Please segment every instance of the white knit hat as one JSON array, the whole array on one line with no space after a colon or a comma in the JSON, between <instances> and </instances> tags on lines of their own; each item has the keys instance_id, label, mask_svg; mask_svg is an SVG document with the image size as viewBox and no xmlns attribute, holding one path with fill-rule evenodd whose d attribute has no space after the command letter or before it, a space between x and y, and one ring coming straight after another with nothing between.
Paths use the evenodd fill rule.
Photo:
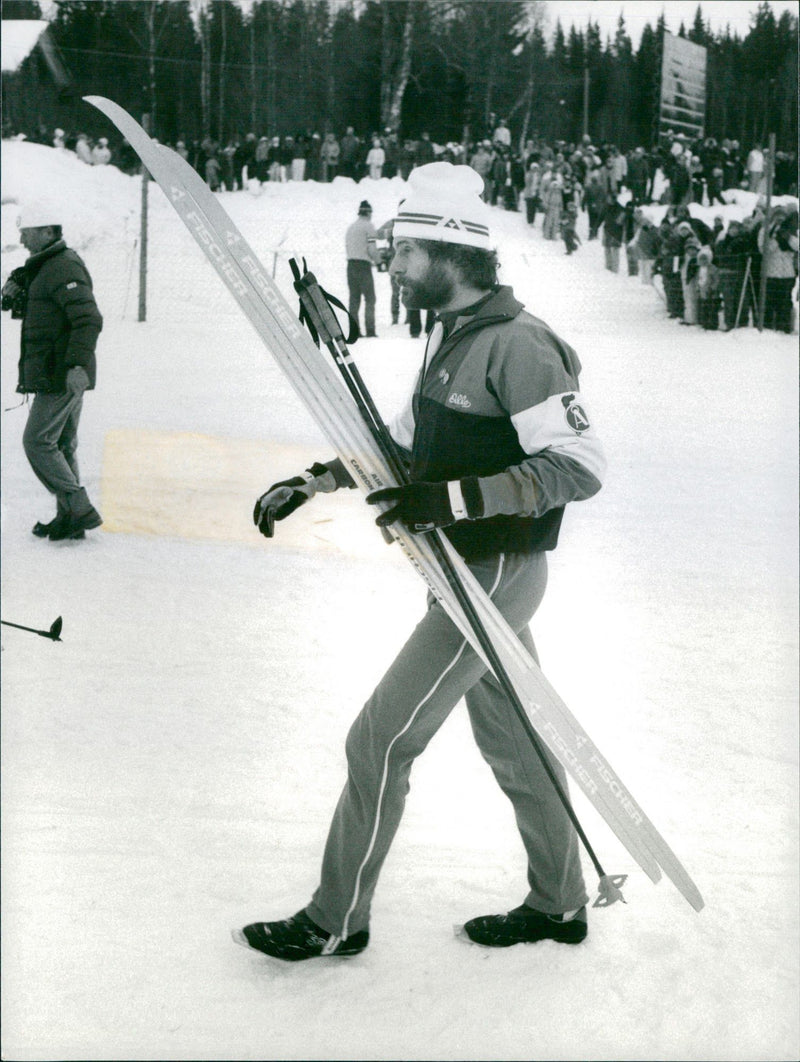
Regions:
<instances>
[{"instance_id":1,"label":"white knit hat","mask_svg":"<svg viewBox=\"0 0 800 1062\"><path fill-rule=\"evenodd\" d=\"M17 221L17 225L20 230L30 228L54 227L63 225L61 221L57 219L59 212L41 203L35 203L23 207Z\"/></svg>"},{"instance_id":2,"label":"white knit hat","mask_svg":"<svg viewBox=\"0 0 800 1062\"><path fill-rule=\"evenodd\" d=\"M400 205L393 229L393 239L408 238L465 245L492 250L489 227L490 211L481 198L484 186L482 177L469 166L435 161L412 170L408 179L409 193Z\"/></svg>"}]
</instances>

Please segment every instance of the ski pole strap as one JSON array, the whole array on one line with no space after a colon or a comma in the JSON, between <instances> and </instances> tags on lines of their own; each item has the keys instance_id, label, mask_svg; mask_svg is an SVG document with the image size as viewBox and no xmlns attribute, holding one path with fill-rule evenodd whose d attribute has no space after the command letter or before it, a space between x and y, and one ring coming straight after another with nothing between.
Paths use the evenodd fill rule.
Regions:
<instances>
[{"instance_id":1,"label":"ski pole strap","mask_svg":"<svg viewBox=\"0 0 800 1062\"><path fill-rule=\"evenodd\" d=\"M295 281L294 287L300 298L300 320L308 329L315 343L319 345L320 338L326 345L336 340L340 340L347 344L355 343L360 334L357 322L338 298L322 289L313 273L309 272L304 258L302 274L296 259L291 259L290 264ZM345 313L349 323L349 333L346 338L333 307L340 309Z\"/></svg>"}]
</instances>

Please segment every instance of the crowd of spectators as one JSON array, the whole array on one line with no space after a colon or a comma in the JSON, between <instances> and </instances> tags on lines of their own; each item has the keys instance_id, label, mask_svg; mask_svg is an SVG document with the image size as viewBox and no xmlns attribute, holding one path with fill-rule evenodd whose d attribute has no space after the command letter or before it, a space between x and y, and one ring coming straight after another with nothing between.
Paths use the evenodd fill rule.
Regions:
<instances>
[{"instance_id":1,"label":"crowd of spectators","mask_svg":"<svg viewBox=\"0 0 800 1062\"><path fill-rule=\"evenodd\" d=\"M766 281L764 324L769 329L792 332L792 295L798 272L798 221L797 196L796 154L775 152L772 192L783 200L766 215L764 198L770 161L767 151L757 143L744 155L737 140L692 139L670 132L652 152L640 146L624 154L613 144L594 145L588 135L578 144L529 140L520 154L513 151L503 122L492 136L475 146L467 161L484 177L486 201L513 210L524 210L527 225L533 226L541 214L541 233L546 240L563 239L567 255L575 252L580 244L575 225L579 212L585 211L589 240L601 239L606 269L619 273L623 251L627 273L662 291L668 315L686 325L726 330L758 323L758 306L762 272ZM738 220L727 219L720 212L709 226L689 209L692 204L724 208L729 201L725 194L743 188L757 195L751 215Z\"/></svg>"},{"instance_id":2,"label":"crowd of spectators","mask_svg":"<svg viewBox=\"0 0 800 1062\"><path fill-rule=\"evenodd\" d=\"M765 280L765 327L789 333L792 329L792 292L797 278L798 212L796 203L776 205L767 218L760 199L752 212L740 220L715 217L711 226L690 213L687 206L669 207L658 225L640 208L623 208L622 230L615 237L626 250L628 275L639 275L643 283L652 284L659 274L668 316L685 325L697 325L707 330L728 330L756 323L762 272Z\"/></svg>"},{"instance_id":3,"label":"crowd of spectators","mask_svg":"<svg viewBox=\"0 0 800 1062\"><path fill-rule=\"evenodd\" d=\"M367 176L373 179L398 176L406 180L413 168L441 157L456 158L462 154L460 145L435 146L427 132L423 131L417 139L402 139L392 130L359 137L351 126L341 136L308 132L292 136L259 136L252 132L220 142L209 136L193 141L185 137L168 144L190 163L215 191L252 189L252 182L311 180L330 183L338 175L358 181ZM94 141L85 133L66 133L61 129L49 130L43 126L31 134L16 132L6 124L3 129L3 139L17 138L75 152L83 161L92 164L113 164L125 172L136 173L141 162L125 139L111 150L106 137Z\"/></svg>"},{"instance_id":4,"label":"crowd of spectators","mask_svg":"<svg viewBox=\"0 0 800 1062\"><path fill-rule=\"evenodd\" d=\"M796 205L780 205L765 219L763 203L768 168L773 161L773 195L780 197L797 196L797 155L779 150L772 161L761 143L743 151L736 139L695 138L669 131L653 150L640 145L624 153L613 143L595 143L586 135L579 143L549 142L535 134L517 149L506 121L493 119L485 137L474 143L435 145L426 131L418 139L402 138L392 129L360 137L348 126L343 135L310 133L279 137L248 133L222 144L208 136L197 142L179 138L173 146L203 177L213 190L251 190L269 181L333 181L338 175L356 180L407 177L414 167L439 159L471 165L484 179L484 199L493 206L521 213L530 227L539 219L545 240L563 240L567 255L581 246L576 224L582 211L586 215L588 240L601 239L606 268L619 273L623 250L628 273L651 285L657 275L669 316L689 325L727 330L756 322L756 307L762 270L766 280L765 326L785 331L792 330L792 292L797 275L798 215ZM105 137L93 142L86 134L42 129L29 139L74 152L88 165L114 164L129 174L139 171L139 160L125 140L112 149ZM728 191L745 188L761 197L751 216L735 222L716 217L711 227L690 212L690 204L725 207ZM652 205L667 208L658 223L652 215Z\"/></svg>"}]
</instances>

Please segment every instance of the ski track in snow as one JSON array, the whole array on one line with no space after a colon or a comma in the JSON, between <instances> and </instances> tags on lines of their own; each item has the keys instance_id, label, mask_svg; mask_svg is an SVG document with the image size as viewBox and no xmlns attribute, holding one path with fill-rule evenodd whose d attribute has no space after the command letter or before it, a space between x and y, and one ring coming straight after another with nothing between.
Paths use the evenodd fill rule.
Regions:
<instances>
[{"instance_id":1,"label":"ski track in snow","mask_svg":"<svg viewBox=\"0 0 800 1062\"><path fill-rule=\"evenodd\" d=\"M39 542L29 530L53 505L27 466L20 441L26 413L15 393L19 325L3 315L3 618L41 628L64 615L61 644L3 627L3 1057L19 1059L797 1059L797 748L797 337L765 332L709 333L670 322L655 290L603 269L600 243L587 241L571 259L514 213L494 212L504 281L580 353L584 394L608 449L609 479L596 499L570 508L534 633L545 671L693 875L707 903L696 915L667 880L652 886L579 793L575 805L607 871L629 873L625 904L591 913L587 944L571 950L550 943L495 952L463 944L451 928L475 914L514 907L525 894L523 857L510 810L476 751L460 706L414 768L407 811L375 895L371 947L355 959L282 965L234 947L228 929L252 920L288 916L308 902L344 770L343 743L349 724L424 608L424 586L398 554L383 544L359 498L346 494L318 499L263 541L249 523L253 501L270 483L332 452L156 187L150 188L148 321L136 323L137 218L141 181L39 146L3 141L2 276L24 260L13 223L20 205L38 198L64 209L65 237L87 260L106 322L99 346L99 387L86 398L78 458L107 523L81 543ZM326 289L346 294L343 234L363 197L372 201L378 225L393 214L404 185L396 180L265 186L261 195L221 194L223 204L290 295L289 253L304 255ZM422 348L389 320L389 279L377 274L379 339L354 348L364 375L388 414L412 380ZM740 217L752 205L744 198L723 212Z\"/></svg>"}]
</instances>

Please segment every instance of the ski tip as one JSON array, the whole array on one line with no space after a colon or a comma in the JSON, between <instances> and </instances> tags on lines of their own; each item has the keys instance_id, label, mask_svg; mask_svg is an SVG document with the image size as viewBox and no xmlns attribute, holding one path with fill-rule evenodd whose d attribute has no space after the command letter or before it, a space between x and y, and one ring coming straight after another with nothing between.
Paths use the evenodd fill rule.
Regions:
<instances>
[{"instance_id":1,"label":"ski tip","mask_svg":"<svg viewBox=\"0 0 800 1062\"><path fill-rule=\"evenodd\" d=\"M234 943L251 950L250 945L245 936L241 928L233 928L231 931L231 936Z\"/></svg>"},{"instance_id":2,"label":"ski tip","mask_svg":"<svg viewBox=\"0 0 800 1062\"><path fill-rule=\"evenodd\" d=\"M96 95L87 95L82 97L83 101L99 110L115 124L114 120L115 112L119 114L120 112L125 113L121 107L112 100L102 96Z\"/></svg>"}]
</instances>

